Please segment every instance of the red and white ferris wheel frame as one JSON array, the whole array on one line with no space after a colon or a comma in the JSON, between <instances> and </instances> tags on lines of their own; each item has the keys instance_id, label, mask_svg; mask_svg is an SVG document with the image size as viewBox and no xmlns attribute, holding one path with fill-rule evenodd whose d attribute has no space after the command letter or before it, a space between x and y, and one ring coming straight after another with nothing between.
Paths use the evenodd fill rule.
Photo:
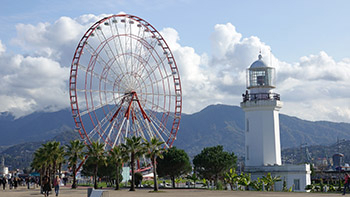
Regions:
<instances>
[{"instance_id":1,"label":"red and white ferris wheel frame","mask_svg":"<svg viewBox=\"0 0 350 197\"><path fill-rule=\"evenodd\" d=\"M166 142L167 147L171 147L176 137L178 131L181 118L182 106L182 93L181 86L180 77L174 56L165 40L161 35L151 24L144 20L136 16L125 14L120 14L118 15L113 15L104 18L100 20L94 24L89 28L81 39L75 51L71 66L70 75L69 85L70 101L71 106L72 114L75 124L75 128L79 133L82 139L85 140L85 143L91 144L91 141L88 135L88 132L85 127L82 119L82 115L79 109L79 104L77 95L77 91L78 71L79 67L80 59L86 46L88 40L94 33L98 29L100 25L104 24L108 21L113 18L124 17L130 21L136 22L152 34L157 41L167 59L167 64L172 72L172 78L174 86L173 89L175 91L174 95L175 97L174 101L175 101L173 114L174 118L170 131L170 135ZM88 113L91 119L94 112L95 106L91 106L91 111L87 108L84 115ZM163 113L161 120L163 122L167 122L168 116ZM139 102L138 104L142 112L145 113ZM89 86L88 85L86 79L85 81L85 87ZM131 98L137 97L136 93Z\"/></svg>"}]
</instances>

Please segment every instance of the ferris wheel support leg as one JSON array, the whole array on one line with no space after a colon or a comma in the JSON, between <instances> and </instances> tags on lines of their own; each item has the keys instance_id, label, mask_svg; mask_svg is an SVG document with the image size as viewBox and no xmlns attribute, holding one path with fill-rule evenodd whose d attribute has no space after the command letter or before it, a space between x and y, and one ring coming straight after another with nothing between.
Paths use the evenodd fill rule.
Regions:
<instances>
[{"instance_id":1,"label":"ferris wheel support leg","mask_svg":"<svg viewBox=\"0 0 350 197\"><path fill-rule=\"evenodd\" d=\"M79 165L77 169L75 170L77 171L73 173L75 173L74 176L76 176L76 174L80 169L87 159L89 157L86 155L85 157Z\"/></svg>"}]
</instances>

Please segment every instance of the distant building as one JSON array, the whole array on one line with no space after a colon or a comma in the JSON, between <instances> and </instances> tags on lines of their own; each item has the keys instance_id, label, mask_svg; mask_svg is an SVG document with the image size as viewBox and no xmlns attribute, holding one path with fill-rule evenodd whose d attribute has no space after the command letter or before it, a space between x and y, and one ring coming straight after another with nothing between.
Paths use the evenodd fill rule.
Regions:
<instances>
[{"instance_id":1,"label":"distant building","mask_svg":"<svg viewBox=\"0 0 350 197\"><path fill-rule=\"evenodd\" d=\"M3 156L1 160L0 171L0 175L4 176L9 174L8 167L5 166L5 160Z\"/></svg>"},{"instance_id":2,"label":"distant building","mask_svg":"<svg viewBox=\"0 0 350 197\"><path fill-rule=\"evenodd\" d=\"M339 168L339 167L343 165L344 161L344 155L340 153L337 153L332 156L333 162L333 169Z\"/></svg>"},{"instance_id":3,"label":"distant building","mask_svg":"<svg viewBox=\"0 0 350 197\"><path fill-rule=\"evenodd\" d=\"M310 164L298 165L282 165L281 158L280 132L279 123L279 111L282 107L279 94L273 92L275 85L275 69L266 65L262 59L262 55L259 54L258 58L247 70L247 90L243 95L243 101L239 104L245 113L245 172L250 173L253 180L263 176L270 172L274 176L280 176L282 180L285 180L287 184L287 188L291 188L295 191L305 191L305 186L311 183L310 173L311 175ZM282 190L283 186L283 181L276 183L275 188L277 190Z\"/></svg>"}]
</instances>

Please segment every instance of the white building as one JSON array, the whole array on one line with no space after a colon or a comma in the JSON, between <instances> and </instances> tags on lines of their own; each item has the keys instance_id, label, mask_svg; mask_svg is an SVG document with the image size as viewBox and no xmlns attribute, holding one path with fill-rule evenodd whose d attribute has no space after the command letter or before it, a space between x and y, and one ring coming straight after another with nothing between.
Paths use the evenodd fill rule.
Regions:
<instances>
[{"instance_id":1,"label":"white building","mask_svg":"<svg viewBox=\"0 0 350 197\"><path fill-rule=\"evenodd\" d=\"M292 187L294 191L305 191L305 186L311 183L310 175L311 173L309 164L299 165L282 165L281 158L280 132L279 123L279 111L282 107L283 104L280 100L280 95L273 92L275 85L275 69L266 65L260 53L258 57L259 59L252 64L247 70L247 90L245 94L243 94L243 102L240 103L241 108L245 111L245 166L245 173L251 173L252 179L256 179L265 175L270 172L273 176L280 176L282 180L285 180L288 188ZM276 183L275 188L277 190L282 190L283 181Z\"/></svg>"},{"instance_id":2,"label":"white building","mask_svg":"<svg viewBox=\"0 0 350 197\"><path fill-rule=\"evenodd\" d=\"M8 169L9 168L5 166L5 161L3 156L2 158L0 168L0 177L1 175L4 176L9 174Z\"/></svg>"}]
</instances>

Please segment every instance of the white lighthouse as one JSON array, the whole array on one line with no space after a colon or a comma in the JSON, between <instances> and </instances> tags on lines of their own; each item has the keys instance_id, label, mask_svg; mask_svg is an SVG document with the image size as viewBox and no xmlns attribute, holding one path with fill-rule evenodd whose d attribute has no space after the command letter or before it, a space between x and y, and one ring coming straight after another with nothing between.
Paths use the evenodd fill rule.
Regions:
<instances>
[{"instance_id":1,"label":"white lighthouse","mask_svg":"<svg viewBox=\"0 0 350 197\"><path fill-rule=\"evenodd\" d=\"M246 125L245 136L245 151L246 155L245 160L245 166L252 166L281 165L280 131L279 126L279 110L281 109L282 105L279 94L273 93L273 89L275 88L275 69L266 65L262 58L261 53L258 57L259 59L252 64L247 70L247 90L243 97L243 102L240 103L241 107L245 112L245 121Z\"/></svg>"},{"instance_id":2,"label":"white lighthouse","mask_svg":"<svg viewBox=\"0 0 350 197\"><path fill-rule=\"evenodd\" d=\"M260 177L265 176L270 173L274 176L279 176L283 181L275 183L275 190L282 190L284 180L288 189L290 188L294 191L305 191L305 186L311 183L310 174L311 173L309 164L296 165L283 165L281 161L281 146L280 139L279 116L279 110L281 109L282 105L279 94L272 92L275 87L275 69L267 65L262 59L262 55L260 53L257 59L247 70L247 89L243 95L243 101L239 104L245 113L245 167L244 171L251 174L252 179L256 179Z\"/></svg>"}]
</instances>

